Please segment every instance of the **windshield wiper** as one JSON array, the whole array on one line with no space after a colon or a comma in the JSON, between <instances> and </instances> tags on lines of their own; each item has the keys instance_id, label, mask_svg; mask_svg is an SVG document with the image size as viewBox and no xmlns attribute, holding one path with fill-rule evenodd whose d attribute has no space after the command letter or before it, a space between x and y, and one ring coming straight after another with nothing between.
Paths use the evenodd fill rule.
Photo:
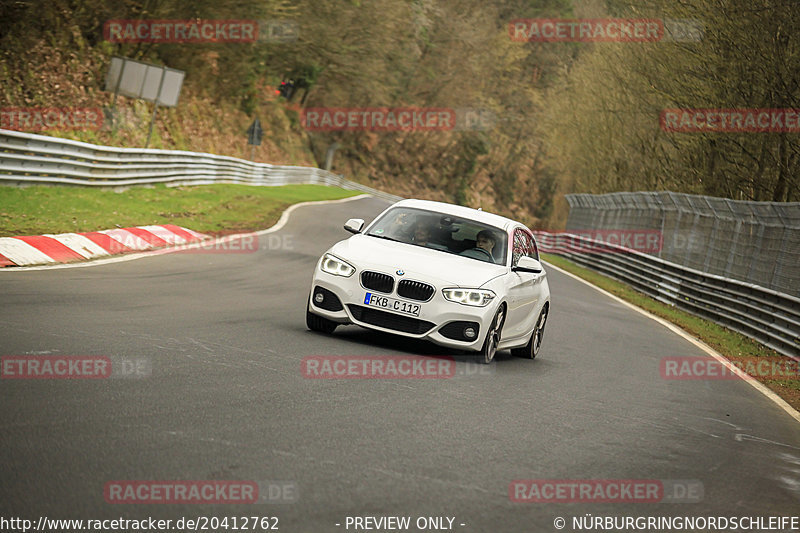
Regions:
<instances>
[{"instance_id":1,"label":"windshield wiper","mask_svg":"<svg viewBox=\"0 0 800 533\"><path fill-rule=\"evenodd\" d=\"M408 244L407 242L387 236L383 235L369 234L365 234L368 236L388 240L395 242L399 242Z\"/></svg>"}]
</instances>

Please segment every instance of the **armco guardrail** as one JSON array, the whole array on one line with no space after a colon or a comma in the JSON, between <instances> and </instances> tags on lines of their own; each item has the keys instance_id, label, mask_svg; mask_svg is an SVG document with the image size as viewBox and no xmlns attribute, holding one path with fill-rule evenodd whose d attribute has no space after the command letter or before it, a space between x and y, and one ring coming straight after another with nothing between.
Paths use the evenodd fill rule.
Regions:
<instances>
[{"instance_id":1,"label":"armco guardrail","mask_svg":"<svg viewBox=\"0 0 800 533\"><path fill-rule=\"evenodd\" d=\"M115 187L154 184L185 185L220 183L233 183L270 186L297 183L330 185L364 192L389 201L397 201L402 198L345 179L341 176L318 168L297 166L283 166L257 163L231 157L185 151L107 147L70 140L0 129L0 183L15 184L37 184Z\"/></svg>"},{"instance_id":2,"label":"armco guardrail","mask_svg":"<svg viewBox=\"0 0 800 533\"><path fill-rule=\"evenodd\" d=\"M709 274L666 261L655 256L577 235L535 232L541 251L563 256L580 265L624 282L660 301L713 321L756 340L782 354L795 358L800 357L800 298L748 283Z\"/></svg>"},{"instance_id":3,"label":"armco guardrail","mask_svg":"<svg viewBox=\"0 0 800 533\"><path fill-rule=\"evenodd\" d=\"M570 206L566 232L582 234L586 230L609 230L616 232L630 230L656 230L661 234L663 246L655 253L662 259L701 271L754 284L798 297L800 297L800 202L771 202L738 200L664 191L642 191L599 194L566 194L565 198Z\"/></svg>"},{"instance_id":4,"label":"armco guardrail","mask_svg":"<svg viewBox=\"0 0 800 533\"><path fill-rule=\"evenodd\" d=\"M317 168L256 163L231 157L182 151L106 147L75 141L0 129L0 183L69 185L111 187L164 183L174 185L233 183L256 185L280 185L294 183L317 183L361 191L391 201L397 201L401 198L345 179L341 176ZM564 236L537 232L543 250L551 249L581 265L621 280L662 301L715 321L755 339L783 354L800 358L800 299L759 286L704 273L642 253L576 236L563 243ZM588 242L593 248L590 254L585 250Z\"/></svg>"}]
</instances>

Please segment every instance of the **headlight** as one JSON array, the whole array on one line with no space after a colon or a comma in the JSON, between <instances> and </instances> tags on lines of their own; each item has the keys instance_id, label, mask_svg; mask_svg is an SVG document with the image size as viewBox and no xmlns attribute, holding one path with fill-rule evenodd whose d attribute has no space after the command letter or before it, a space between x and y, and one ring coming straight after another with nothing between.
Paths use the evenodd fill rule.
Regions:
<instances>
[{"instance_id":1,"label":"headlight","mask_svg":"<svg viewBox=\"0 0 800 533\"><path fill-rule=\"evenodd\" d=\"M330 254L325 254L322 259L320 266L321 270L332 275L347 277L351 276L355 271L354 267Z\"/></svg>"},{"instance_id":2,"label":"headlight","mask_svg":"<svg viewBox=\"0 0 800 533\"><path fill-rule=\"evenodd\" d=\"M445 298L450 301L466 305L483 307L489 304L496 296L494 292L489 290L479 289L446 288L442 291Z\"/></svg>"}]
</instances>

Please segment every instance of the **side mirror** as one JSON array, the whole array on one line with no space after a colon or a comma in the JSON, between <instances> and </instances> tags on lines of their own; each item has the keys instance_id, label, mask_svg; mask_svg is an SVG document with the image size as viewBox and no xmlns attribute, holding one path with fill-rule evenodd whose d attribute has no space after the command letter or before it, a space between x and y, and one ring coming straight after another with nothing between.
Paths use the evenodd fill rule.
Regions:
<instances>
[{"instance_id":1,"label":"side mirror","mask_svg":"<svg viewBox=\"0 0 800 533\"><path fill-rule=\"evenodd\" d=\"M516 267L512 267L512 271L517 271L533 273L540 273L544 270L540 262L530 257L526 256L521 256Z\"/></svg>"},{"instance_id":2,"label":"side mirror","mask_svg":"<svg viewBox=\"0 0 800 533\"><path fill-rule=\"evenodd\" d=\"M364 220L362 219L353 218L348 220L343 226L346 231L356 234L360 233L362 229L364 224Z\"/></svg>"}]
</instances>

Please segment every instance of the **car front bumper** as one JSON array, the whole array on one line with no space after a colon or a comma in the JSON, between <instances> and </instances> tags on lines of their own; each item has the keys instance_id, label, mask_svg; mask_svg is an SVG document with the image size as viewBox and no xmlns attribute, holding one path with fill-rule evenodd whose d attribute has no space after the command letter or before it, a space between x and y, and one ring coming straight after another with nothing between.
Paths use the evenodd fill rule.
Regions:
<instances>
[{"instance_id":1,"label":"car front bumper","mask_svg":"<svg viewBox=\"0 0 800 533\"><path fill-rule=\"evenodd\" d=\"M360 281L360 270L349 277L337 276L324 272L317 268L312 282L308 308L312 313L342 324L351 323L370 329L417 339L426 339L445 347L476 352L481 349L486 333L500 303L496 298L485 307L475 307L448 301L444 297L439 286L430 301L423 302L401 297L395 291L386 294L364 288ZM421 306L418 317L381 309L363 304L368 292ZM323 291L323 302L317 303L314 297L319 287L335 296L340 305L333 303ZM467 340L463 333L469 326L476 330L475 339Z\"/></svg>"}]
</instances>

